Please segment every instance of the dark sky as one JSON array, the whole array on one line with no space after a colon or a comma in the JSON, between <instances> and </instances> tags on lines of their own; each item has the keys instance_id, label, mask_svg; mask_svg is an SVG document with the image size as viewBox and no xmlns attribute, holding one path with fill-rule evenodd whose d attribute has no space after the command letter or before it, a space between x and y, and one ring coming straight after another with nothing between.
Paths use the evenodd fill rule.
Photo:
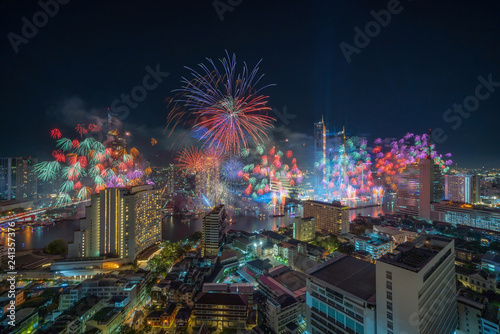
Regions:
<instances>
[{"instance_id":1,"label":"dark sky","mask_svg":"<svg viewBox=\"0 0 500 334\"><path fill-rule=\"evenodd\" d=\"M70 134L75 125L106 116L106 108L116 99L142 83L147 66L171 73L123 120L125 128L132 132L131 142L148 155L157 155L158 162L166 158L170 140L162 133L168 108L164 102L180 84L181 77L190 75L184 66L195 67L207 58L218 59L224 57L226 50L253 67L261 58L260 72L266 74L262 83L275 83L275 87L267 88L270 106L297 116L286 125L287 132L312 136L312 124L324 114L330 128L346 125L350 133L371 137L401 137L407 132L425 133L429 128L442 128L447 138L437 149L442 152L451 152L461 167L500 167L500 83L488 92L483 87L481 94L491 93L455 130L458 114L444 112L475 94L479 76L500 82L500 3L496 1L442 0L403 0L389 23L348 63L339 46L342 41L354 46L355 26L362 28L373 19L370 12L386 9L391 1L318 1L222 0L218 2L238 4L220 18L212 1L90 1L72 0L60 6L58 12L15 52L8 37L9 32L22 36L23 16L30 22L41 7L36 1L5 0L0 3L0 62L1 66L0 87L1 112L0 133L0 156L29 155L45 158L55 147L47 132L56 127ZM152 136L160 143L153 148L148 143ZM454 118L450 123L443 120L444 114Z\"/></svg>"}]
</instances>

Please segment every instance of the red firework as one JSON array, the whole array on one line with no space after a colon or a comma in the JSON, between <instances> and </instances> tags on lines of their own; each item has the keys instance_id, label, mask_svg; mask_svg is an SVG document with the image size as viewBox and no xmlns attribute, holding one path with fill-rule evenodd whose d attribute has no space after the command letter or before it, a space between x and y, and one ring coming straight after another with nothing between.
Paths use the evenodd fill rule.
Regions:
<instances>
[{"instance_id":1,"label":"red firework","mask_svg":"<svg viewBox=\"0 0 500 334\"><path fill-rule=\"evenodd\" d=\"M60 139L62 136L61 131L57 129L53 129L50 134L51 138L56 139Z\"/></svg>"}]
</instances>

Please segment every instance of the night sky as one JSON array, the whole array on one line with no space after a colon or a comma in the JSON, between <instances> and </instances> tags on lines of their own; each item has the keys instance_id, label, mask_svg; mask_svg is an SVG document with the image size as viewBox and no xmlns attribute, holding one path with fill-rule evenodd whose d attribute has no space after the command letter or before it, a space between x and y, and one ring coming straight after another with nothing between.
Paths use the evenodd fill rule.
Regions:
<instances>
[{"instance_id":1,"label":"night sky","mask_svg":"<svg viewBox=\"0 0 500 334\"><path fill-rule=\"evenodd\" d=\"M291 1L223 0L214 2L220 5L231 3L228 11L218 14L213 1L68 1L32 36L19 45L16 53L8 36L22 36L23 16L32 23L34 14L42 10L38 2L8 0L0 2L0 58L1 62L0 93L2 120L0 124L0 156L30 155L45 159L56 146L47 134L56 126L69 136L77 124L105 118L107 109L113 101L143 82L147 66L169 73L158 86L123 119L125 129L131 132L131 143L157 163L169 162L171 141L163 132L168 111L165 100L173 95L172 90L179 88L182 76L190 77L186 66L194 68L206 58L219 59L225 56L225 50L236 53L239 64L246 61L252 68L261 58L260 73L265 73L263 84L277 84L265 90L271 107L295 116L287 120L284 132L294 140L305 141L312 136L313 123L324 114L329 128L338 130L345 125L350 133L369 137L371 143L377 137L402 137L406 132L425 133L430 127L444 130L437 150L443 153L451 152L460 167L500 167L500 1L458 0L402 0L390 22L371 38L370 43L352 54L348 64L339 45L343 42L355 46L355 26L365 31L365 25L374 19L370 13L387 9L395 1ZM446 110L467 100L473 105L480 75L486 82L491 75L492 86L478 90L483 98L466 117ZM154 136L160 144L152 148L148 142Z\"/></svg>"}]
</instances>

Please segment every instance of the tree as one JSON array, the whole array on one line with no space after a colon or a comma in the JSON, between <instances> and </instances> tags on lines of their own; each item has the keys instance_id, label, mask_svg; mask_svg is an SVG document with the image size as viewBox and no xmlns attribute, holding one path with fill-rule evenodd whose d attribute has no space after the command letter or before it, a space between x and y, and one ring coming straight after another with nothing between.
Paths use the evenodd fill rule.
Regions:
<instances>
[{"instance_id":1,"label":"tree","mask_svg":"<svg viewBox=\"0 0 500 334\"><path fill-rule=\"evenodd\" d=\"M58 255L64 255L68 253L68 249L67 245L65 241L61 239L58 239L53 241L45 248L45 252L49 254Z\"/></svg>"},{"instance_id":2,"label":"tree","mask_svg":"<svg viewBox=\"0 0 500 334\"><path fill-rule=\"evenodd\" d=\"M188 241L192 243L197 243L200 239L201 241L202 236L202 232L198 231L188 237Z\"/></svg>"}]
</instances>

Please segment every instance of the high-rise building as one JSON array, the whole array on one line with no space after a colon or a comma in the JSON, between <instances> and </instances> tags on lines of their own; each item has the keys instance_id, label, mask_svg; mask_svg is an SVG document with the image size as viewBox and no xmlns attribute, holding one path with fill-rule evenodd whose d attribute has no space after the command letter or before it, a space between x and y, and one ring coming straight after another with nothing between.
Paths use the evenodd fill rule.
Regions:
<instances>
[{"instance_id":1,"label":"high-rise building","mask_svg":"<svg viewBox=\"0 0 500 334\"><path fill-rule=\"evenodd\" d=\"M398 246L393 253L387 254L378 260L376 266L376 295L377 333L423 333L444 334L453 333L457 327L458 319L457 313L454 244L453 239L433 236L419 237L413 242L407 242Z\"/></svg>"},{"instance_id":2,"label":"high-rise building","mask_svg":"<svg viewBox=\"0 0 500 334\"><path fill-rule=\"evenodd\" d=\"M309 241L315 238L315 221L313 217L306 218L296 217L293 221L293 238L302 241Z\"/></svg>"},{"instance_id":3,"label":"high-rise building","mask_svg":"<svg viewBox=\"0 0 500 334\"><path fill-rule=\"evenodd\" d=\"M74 243L69 245L69 257L96 257L108 254L114 254L123 259L134 261L137 255L146 248L153 245L161 240L161 194L159 189L154 189L152 185L143 185L127 188L108 188L91 196L91 205L86 207L86 217L80 220L80 230L75 232Z\"/></svg>"},{"instance_id":4,"label":"high-rise building","mask_svg":"<svg viewBox=\"0 0 500 334\"><path fill-rule=\"evenodd\" d=\"M314 162L324 167L320 170L320 174L316 178L316 185L317 187L323 182L324 184L326 177L325 171L326 153L326 143L328 131L327 131L323 116L321 122L314 123Z\"/></svg>"},{"instance_id":5,"label":"high-rise building","mask_svg":"<svg viewBox=\"0 0 500 334\"><path fill-rule=\"evenodd\" d=\"M368 334L376 333L376 297L375 265L346 255L342 254L336 257L308 270L306 303L307 307L307 332L314 334L345 333Z\"/></svg>"},{"instance_id":6,"label":"high-rise building","mask_svg":"<svg viewBox=\"0 0 500 334\"><path fill-rule=\"evenodd\" d=\"M175 190L174 185L175 187L175 171L174 166L175 165L171 164L167 167L166 172L166 181L165 190L167 197L171 197L174 194Z\"/></svg>"},{"instance_id":7,"label":"high-rise building","mask_svg":"<svg viewBox=\"0 0 500 334\"><path fill-rule=\"evenodd\" d=\"M431 159L421 159L419 162L408 165L401 175L401 180L398 185L398 204L396 212L407 215L426 219L430 219L431 202L440 202L444 196L442 183L442 175L438 165Z\"/></svg>"},{"instance_id":8,"label":"high-rise building","mask_svg":"<svg viewBox=\"0 0 500 334\"><path fill-rule=\"evenodd\" d=\"M475 176L467 175L444 175L445 193L445 199L455 202L459 202L471 204L475 204L480 202L479 177Z\"/></svg>"},{"instance_id":9,"label":"high-rise building","mask_svg":"<svg viewBox=\"0 0 500 334\"><path fill-rule=\"evenodd\" d=\"M226 219L226 212L223 204L218 206L213 208L214 209L203 218L202 229L202 256L215 256L219 255L220 250L224 242L225 237Z\"/></svg>"},{"instance_id":10,"label":"high-rise building","mask_svg":"<svg viewBox=\"0 0 500 334\"><path fill-rule=\"evenodd\" d=\"M207 167L200 171L196 173L195 178L195 190L196 198L201 206L205 208L220 204L223 194L225 188L220 186L220 168L218 164L210 163L210 161L206 161ZM210 157L205 159L211 159Z\"/></svg>"},{"instance_id":11,"label":"high-rise building","mask_svg":"<svg viewBox=\"0 0 500 334\"><path fill-rule=\"evenodd\" d=\"M315 221L315 229L323 233L332 233L336 235L349 232L349 207L343 205L339 202L334 202L330 203L310 200L303 202L304 218L313 217Z\"/></svg>"},{"instance_id":12,"label":"high-rise building","mask_svg":"<svg viewBox=\"0 0 500 334\"><path fill-rule=\"evenodd\" d=\"M37 199L38 195L38 180L34 172L34 165L39 161L35 158L27 157L15 157L13 158L0 158L0 199L10 200L33 201Z\"/></svg>"}]
</instances>

